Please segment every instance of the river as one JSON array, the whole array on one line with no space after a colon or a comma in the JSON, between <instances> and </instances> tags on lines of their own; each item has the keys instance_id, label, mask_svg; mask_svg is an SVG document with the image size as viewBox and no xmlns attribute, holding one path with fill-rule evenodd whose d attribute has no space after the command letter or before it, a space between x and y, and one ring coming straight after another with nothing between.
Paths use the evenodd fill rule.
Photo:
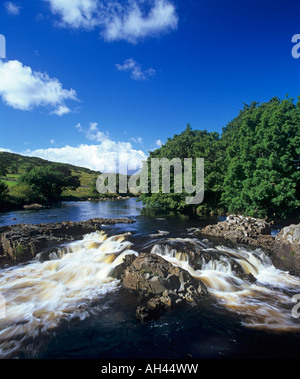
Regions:
<instances>
[{"instance_id":1,"label":"river","mask_svg":"<svg viewBox=\"0 0 300 379\"><path fill-rule=\"evenodd\" d=\"M64 245L58 255L53 255L50 261L41 262L37 259L29 263L0 269L0 294L5 301L5 314L0 317L0 358L127 358L196 358L299 358L300 344L300 319L292 318L292 297L300 291L300 279L275 268L270 259L262 250L230 245L200 238L193 234L193 228L220 221L219 217L202 217L194 218L169 214L149 213L134 199L120 201L86 202L64 202L49 209L0 213L0 225L20 223L42 223L86 220L97 217L112 218L129 217L135 219L135 223L104 226L102 230L85 236L83 240ZM206 285L213 299L210 303L196 308L186 307L166 312L160 319L142 324L135 319L136 296L125 292L118 281L109 276L111 269L120 263L126 254L138 254L143 251L147 251L161 256L173 264L182 267ZM197 251L204 256L201 268L191 267L185 250ZM233 268L237 265L247 274L252 274L257 281L251 282L238 276Z\"/></svg>"}]
</instances>

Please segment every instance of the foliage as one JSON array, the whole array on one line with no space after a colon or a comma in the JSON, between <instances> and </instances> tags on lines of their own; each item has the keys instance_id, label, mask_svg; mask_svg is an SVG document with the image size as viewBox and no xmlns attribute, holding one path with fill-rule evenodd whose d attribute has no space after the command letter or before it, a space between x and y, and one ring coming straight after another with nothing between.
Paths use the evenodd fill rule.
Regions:
<instances>
[{"instance_id":1,"label":"foliage","mask_svg":"<svg viewBox=\"0 0 300 379\"><path fill-rule=\"evenodd\" d=\"M19 180L20 185L27 189L27 193L29 197L31 196L37 201L48 202L60 199L61 196L64 189L69 188L74 189L80 187L80 182L78 177L72 175L71 170L64 166L57 164L55 165L53 164L48 166L42 167L36 167L32 169L28 172L22 175ZM17 185L14 189L20 190Z\"/></svg>"},{"instance_id":2,"label":"foliage","mask_svg":"<svg viewBox=\"0 0 300 379\"><path fill-rule=\"evenodd\" d=\"M219 134L215 132L192 130L191 126L189 123L185 130L180 134L168 139L166 143L160 148L150 153L148 160L148 166L150 169L150 160L153 158L167 158L170 160L174 158L180 158L183 168L184 164L184 158L199 158L205 158L204 173L204 186L206 202L212 207L217 206L221 195L223 163L222 153ZM141 195L143 202L149 207L154 207L166 209L174 209L180 211L188 211L195 210L195 206L188 206L186 203L186 196L192 195L186 193L182 183L182 193L174 193L174 174L172 171L170 176L171 188L171 194L162 193L152 194L150 193ZM195 167L193 167L193 181L195 184ZM151 173L149 169L149 187L150 189Z\"/></svg>"},{"instance_id":3,"label":"foliage","mask_svg":"<svg viewBox=\"0 0 300 379\"><path fill-rule=\"evenodd\" d=\"M205 195L204 202L198 206L198 210L214 211L220 210L258 217L275 217L286 218L299 208L300 200L300 100L296 105L292 99L280 100L274 97L269 102L260 104L256 102L244 106L237 117L224 128L221 136L214 132L192 130L190 125L180 134L168 139L165 145L150 154L148 161L152 158L199 158L205 158ZM185 193L179 194L174 193L163 194L160 187L160 194L142 194L142 201L149 207L167 208L180 211L197 211L196 207L185 203Z\"/></svg>"},{"instance_id":4,"label":"foliage","mask_svg":"<svg viewBox=\"0 0 300 379\"><path fill-rule=\"evenodd\" d=\"M300 178L299 162L300 152L300 113L299 102L296 106L292 99L285 99L281 101L277 98L273 98L267 103L260 104L253 103L244 107L239 116L226 126L223 130L222 141L225 149L225 163L227 167L224 178L224 182L221 200L222 204L228 208L229 212L241 212L251 216L264 217L272 217L277 216L283 218L292 213L300 204L299 188Z\"/></svg>"},{"instance_id":5,"label":"foliage","mask_svg":"<svg viewBox=\"0 0 300 379\"><path fill-rule=\"evenodd\" d=\"M11 187L10 194L12 199L15 204L27 204L37 202L41 200L37 191L34 190L33 186L23 183L18 183L17 185L12 188Z\"/></svg>"},{"instance_id":6,"label":"foliage","mask_svg":"<svg viewBox=\"0 0 300 379\"><path fill-rule=\"evenodd\" d=\"M0 181L0 203L5 202L6 202L8 198L9 192L8 186L4 183Z\"/></svg>"},{"instance_id":7,"label":"foliage","mask_svg":"<svg viewBox=\"0 0 300 379\"><path fill-rule=\"evenodd\" d=\"M0 162L0 177L3 177L7 175L8 173L8 171L4 163L2 162Z\"/></svg>"}]
</instances>

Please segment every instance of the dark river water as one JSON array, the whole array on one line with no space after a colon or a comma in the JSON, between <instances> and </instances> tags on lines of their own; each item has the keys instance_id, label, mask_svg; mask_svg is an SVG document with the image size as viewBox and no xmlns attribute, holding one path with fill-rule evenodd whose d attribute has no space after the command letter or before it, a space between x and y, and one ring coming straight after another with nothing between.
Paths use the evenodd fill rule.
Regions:
<instances>
[{"instance_id":1,"label":"dark river water","mask_svg":"<svg viewBox=\"0 0 300 379\"><path fill-rule=\"evenodd\" d=\"M31 211L19 211L0 213L0 226L19 223L43 223L86 220L97 217L110 218L131 217L136 223L104 226L102 232L86 235L85 239L64 247L62 255L46 262L32 261L27 264L0 270L0 294L5 301L5 317L0 318L0 358L81 358L96 359L135 358L142 359L158 358L175 359L196 358L300 358L300 319L292 317L292 296L300 292L300 279L276 269L263 251L206 240L194 234L194 228L224 220L216 217L191 217L145 212L141 203L133 199L119 201L87 202L67 202L58 204L50 209ZM213 299L196 308L188 306L164 313L160 319L144 323L138 322L135 317L137 297L121 289L119 282L109 277L109 271L128 253L138 254L143 251L150 251L187 270L206 285ZM192 249L209 257L203 263L201 270L191 267L184 253L185 249ZM234 263L239 264L246 273L252 273L257 281L251 283L238 277L232 269Z\"/></svg>"}]
</instances>

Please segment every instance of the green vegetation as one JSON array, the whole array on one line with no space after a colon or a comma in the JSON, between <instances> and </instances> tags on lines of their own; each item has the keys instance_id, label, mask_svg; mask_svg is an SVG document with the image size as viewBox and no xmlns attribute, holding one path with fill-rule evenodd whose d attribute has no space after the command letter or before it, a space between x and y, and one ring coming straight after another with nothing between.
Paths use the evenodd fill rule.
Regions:
<instances>
[{"instance_id":1,"label":"green vegetation","mask_svg":"<svg viewBox=\"0 0 300 379\"><path fill-rule=\"evenodd\" d=\"M22 156L14 153L0 152L0 210L4 210L14 208L19 208L25 205L36 203L43 204L48 204L54 201L69 200L84 200L91 199L96 200L104 198L116 198L119 194L99 194L96 188L96 181L100 173L89 169L68 164L53 163L39 158ZM117 174L117 185L120 177Z\"/></svg>"},{"instance_id":2,"label":"green vegetation","mask_svg":"<svg viewBox=\"0 0 300 379\"><path fill-rule=\"evenodd\" d=\"M31 157L27 157L16 154L4 152L0 152L0 209L18 208L26 204L37 203L47 203L58 200L86 200L90 195L90 183L101 173L87 169L68 164L63 164L53 163L39 158Z\"/></svg>"},{"instance_id":3,"label":"green vegetation","mask_svg":"<svg viewBox=\"0 0 300 379\"><path fill-rule=\"evenodd\" d=\"M293 99L284 99L272 98L269 102L260 104L256 102L244 106L237 116L224 127L221 134L204 130L193 130L190 125L180 134L168 139L162 147L149 153L148 161L152 158L180 158L182 162L186 158L205 158L204 178L205 194L203 203L196 205L186 205L186 197L194 194L182 193L174 193L174 173L171 171L171 193L163 193L160 186L160 193L146 193L141 195L141 199L148 209L156 208L183 213L193 212L202 214L211 213L219 214L234 213L263 218L285 218L298 214L300 202L300 98L296 105ZM88 169L66 164L52 163L39 158L26 157L0 151L0 209L34 203L48 203L58 200L84 200L118 196L118 194L99 194L96 188L96 180L100 173ZM194 164L193 177L195 184L196 169ZM151 175L149 171L149 190L150 188ZM119 175L116 182L118 189Z\"/></svg>"},{"instance_id":4,"label":"green vegetation","mask_svg":"<svg viewBox=\"0 0 300 379\"><path fill-rule=\"evenodd\" d=\"M142 200L146 206L170 209L182 212L217 213L237 213L254 217L285 218L297 212L300 204L300 100L296 105L292 99L284 99L272 98L269 102L260 104L254 102L249 105L245 105L237 117L224 128L221 137L218 133L196 130L192 130L190 125L180 134L168 139L165 145L151 153L148 159L155 158L205 158L205 195L204 202L198 206L185 204L186 193L156 194L142 194Z\"/></svg>"}]
</instances>

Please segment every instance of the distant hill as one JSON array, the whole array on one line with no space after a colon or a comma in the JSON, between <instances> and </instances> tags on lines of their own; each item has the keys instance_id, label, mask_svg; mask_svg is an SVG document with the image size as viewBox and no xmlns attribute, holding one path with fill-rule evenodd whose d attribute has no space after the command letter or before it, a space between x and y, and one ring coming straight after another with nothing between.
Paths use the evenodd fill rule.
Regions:
<instances>
[{"instance_id":1,"label":"distant hill","mask_svg":"<svg viewBox=\"0 0 300 379\"><path fill-rule=\"evenodd\" d=\"M87 168L77 166L65 163L54 162L48 161L44 159L35 157L31 157L25 156L18 154L6 152L0 152L0 164L4 164L8 170L10 174L18 174L20 175L29 170L33 167L40 166L55 164L59 164L67 167L72 171L79 173L83 173L91 175L99 175L101 172L94 171Z\"/></svg>"},{"instance_id":2,"label":"distant hill","mask_svg":"<svg viewBox=\"0 0 300 379\"><path fill-rule=\"evenodd\" d=\"M41 158L24 156L19 154L4 152L0 152L0 166L4 166L8 173L5 177L1 177L1 180L5 182L10 188L16 185L18 179L21 175L35 167L40 166L56 165L58 164L67 168L72 171L72 174L78 176L82 185L75 191L66 191L65 196L80 197L84 197L88 196L89 187L92 180L96 177L100 175L100 172L94 171L84 167L80 167L66 163L52 162Z\"/></svg>"}]
</instances>

